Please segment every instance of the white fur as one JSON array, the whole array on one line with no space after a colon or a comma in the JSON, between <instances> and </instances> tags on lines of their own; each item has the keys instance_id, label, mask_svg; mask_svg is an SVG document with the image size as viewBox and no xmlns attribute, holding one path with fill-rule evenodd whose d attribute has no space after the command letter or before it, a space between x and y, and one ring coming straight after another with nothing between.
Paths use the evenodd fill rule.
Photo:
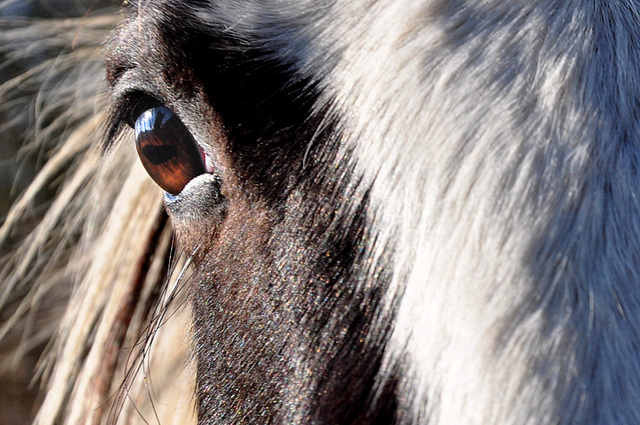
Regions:
<instances>
[{"instance_id":1,"label":"white fur","mask_svg":"<svg viewBox=\"0 0 640 425\"><path fill-rule=\"evenodd\" d=\"M638 335L639 324L636 284L640 275L638 226L640 209L635 196L637 134L638 56L632 41L640 22L631 4L608 3L593 7L585 3L468 1L378 4L369 10L370 18L341 24L355 34L340 66L337 91L346 111L355 111L352 132L363 174L372 182L378 228L392 228L373 252L391 245L397 262L394 280L401 301L387 362L406 356L408 362L401 392L409 410L406 423L456 424L633 423L640 422ZM610 196L605 195L605 179L614 187Z\"/></svg>"}]
</instances>

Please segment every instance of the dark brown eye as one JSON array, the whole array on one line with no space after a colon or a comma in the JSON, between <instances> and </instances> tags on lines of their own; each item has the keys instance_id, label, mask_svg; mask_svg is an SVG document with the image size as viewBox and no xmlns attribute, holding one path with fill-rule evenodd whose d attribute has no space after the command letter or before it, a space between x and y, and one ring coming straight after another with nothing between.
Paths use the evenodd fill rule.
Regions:
<instances>
[{"instance_id":1,"label":"dark brown eye","mask_svg":"<svg viewBox=\"0 0 640 425\"><path fill-rule=\"evenodd\" d=\"M162 105L150 109L142 113L135 122L135 131L137 152L145 169L153 180L164 190L173 195L179 194L190 180L207 172L205 164L205 155L184 125L172 111Z\"/></svg>"}]
</instances>

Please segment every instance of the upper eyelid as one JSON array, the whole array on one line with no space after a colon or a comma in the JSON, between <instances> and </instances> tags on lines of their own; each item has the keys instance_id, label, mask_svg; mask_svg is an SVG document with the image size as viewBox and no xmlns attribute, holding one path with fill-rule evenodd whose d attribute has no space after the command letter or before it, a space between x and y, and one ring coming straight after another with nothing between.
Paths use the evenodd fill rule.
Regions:
<instances>
[{"instance_id":1,"label":"upper eyelid","mask_svg":"<svg viewBox=\"0 0 640 425\"><path fill-rule=\"evenodd\" d=\"M153 95L141 90L134 89L123 93L113 99L110 111L107 120L107 127L104 150L110 149L117 137L121 132L125 125L133 127L138 116L144 111L153 107L163 105L163 102Z\"/></svg>"},{"instance_id":2,"label":"upper eyelid","mask_svg":"<svg viewBox=\"0 0 640 425\"><path fill-rule=\"evenodd\" d=\"M117 55L112 57L107 58L106 68L107 80L111 89L110 104L109 110L107 115L105 137L102 148L104 153L111 148L124 127L128 122L131 111L130 97L136 91L134 87L135 76L140 72L133 62L122 56Z\"/></svg>"},{"instance_id":3,"label":"upper eyelid","mask_svg":"<svg viewBox=\"0 0 640 425\"><path fill-rule=\"evenodd\" d=\"M119 107L123 110L123 116L122 118L126 124L133 128L133 127L138 116L143 112L151 108L165 104L164 103L151 94L139 91L134 91L123 97Z\"/></svg>"}]
</instances>

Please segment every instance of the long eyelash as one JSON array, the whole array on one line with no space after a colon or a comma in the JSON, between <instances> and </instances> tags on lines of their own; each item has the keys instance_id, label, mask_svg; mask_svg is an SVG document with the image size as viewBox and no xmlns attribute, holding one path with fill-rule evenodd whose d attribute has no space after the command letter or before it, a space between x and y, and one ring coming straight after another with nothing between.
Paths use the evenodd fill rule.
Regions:
<instances>
[{"instance_id":1,"label":"long eyelash","mask_svg":"<svg viewBox=\"0 0 640 425\"><path fill-rule=\"evenodd\" d=\"M136 279L138 286L142 288L143 282L146 278L147 271L149 270L151 257L153 256L156 251L156 246L160 243L163 233L165 233L167 224L167 217L163 212L158 220L158 224L154 233L150 238L150 241L147 245L149 249L148 254L144 256L146 262L140 266L140 271L139 275ZM144 305L156 305L158 296L150 295ZM137 303L136 301L130 311L124 311L124 313L132 317L134 316ZM161 292L166 285L162 285L160 282L162 278L156 282L152 283L153 287L160 287ZM158 275L159 277L167 276L167 270L162 270ZM167 257L171 258L172 247L168 247ZM131 325L130 319L128 324L126 324L127 328ZM112 418L112 412L109 413L109 418ZM164 263L168 265L172 263ZM116 404L118 401L116 396L116 398ZM140 334L144 335L144 332Z\"/></svg>"},{"instance_id":2,"label":"long eyelash","mask_svg":"<svg viewBox=\"0 0 640 425\"><path fill-rule=\"evenodd\" d=\"M112 108L109 112L106 120L106 124L105 137L101 147L102 149L102 154L105 154L112 149L116 142L120 134L125 126L125 123L123 119L125 115L120 108Z\"/></svg>"},{"instance_id":3,"label":"long eyelash","mask_svg":"<svg viewBox=\"0 0 640 425\"><path fill-rule=\"evenodd\" d=\"M146 93L134 91L115 99L107 117L105 134L106 134L102 148L103 153L108 152L114 145L125 126L133 127L136 118L143 111L152 107L163 104L153 96Z\"/></svg>"},{"instance_id":4,"label":"long eyelash","mask_svg":"<svg viewBox=\"0 0 640 425\"><path fill-rule=\"evenodd\" d=\"M152 383L150 377L150 352L157 334L162 326L175 315L187 300L183 298L179 304L174 305L175 301L181 296L191 279L190 270L191 261L195 252L186 259L172 285L170 279L174 274L181 258L174 256L175 250L172 245L168 260L169 265L165 284L160 286L160 293L150 302L155 305L150 321L140 333L138 340L132 349L136 347L141 347L135 354L131 353L126 361L126 374L113 400L107 423L115 425L127 399L138 413L144 422L148 423L138 408L134 400L130 398L130 391L135 378L142 370L151 407L158 423L160 423L155 407L155 402L157 398L153 392Z\"/></svg>"}]
</instances>

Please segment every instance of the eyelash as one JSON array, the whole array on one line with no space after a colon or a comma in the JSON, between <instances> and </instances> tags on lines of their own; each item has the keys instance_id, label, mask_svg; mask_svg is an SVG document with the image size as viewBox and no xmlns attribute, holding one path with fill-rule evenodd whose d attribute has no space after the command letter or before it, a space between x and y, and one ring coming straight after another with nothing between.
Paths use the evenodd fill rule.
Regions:
<instances>
[{"instance_id":1,"label":"eyelash","mask_svg":"<svg viewBox=\"0 0 640 425\"><path fill-rule=\"evenodd\" d=\"M124 109L124 120L127 125L132 128L135 128L136 121L141 114L147 110L160 106L164 106L162 102L153 97L143 93L135 93L127 96L126 105L121 105Z\"/></svg>"},{"instance_id":2,"label":"eyelash","mask_svg":"<svg viewBox=\"0 0 640 425\"><path fill-rule=\"evenodd\" d=\"M113 145L125 126L125 125L133 129L138 116L147 110L157 106L161 106L163 103L154 97L146 93L138 91L133 91L115 99L107 118L107 127L105 141L103 147L104 152L109 150Z\"/></svg>"}]
</instances>

